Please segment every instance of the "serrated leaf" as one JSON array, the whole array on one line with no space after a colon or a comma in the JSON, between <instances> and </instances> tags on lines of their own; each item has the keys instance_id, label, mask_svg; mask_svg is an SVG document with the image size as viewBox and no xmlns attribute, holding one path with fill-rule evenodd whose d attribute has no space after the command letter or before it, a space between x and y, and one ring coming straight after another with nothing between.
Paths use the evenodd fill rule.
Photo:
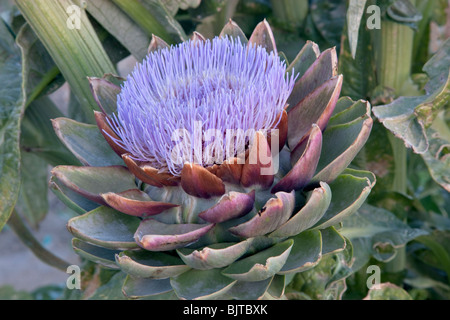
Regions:
<instances>
[{"instance_id":1,"label":"serrated leaf","mask_svg":"<svg viewBox=\"0 0 450 320\"><path fill-rule=\"evenodd\" d=\"M433 57L427 63L424 67L424 71L429 75L430 79L425 88L426 94L422 96L400 97L389 104L373 107L373 114L382 122L384 126L405 142L405 145L413 149L415 153L423 154L428 148L428 138L426 132L426 128L430 126L436 116L444 107L448 106L450 95L450 40L447 40Z\"/></svg>"},{"instance_id":2,"label":"serrated leaf","mask_svg":"<svg viewBox=\"0 0 450 320\"><path fill-rule=\"evenodd\" d=\"M449 155L444 153L445 148L450 148L450 141L442 137L439 131L435 131L432 127L427 130L427 134L429 138L429 148L425 153L421 155L425 162L433 179L441 186L450 193L450 159Z\"/></svg>"},{"instance_id":3,"label":"serrated leaf","mask_svg":"<svg viewBox=\"0 0 450 320\"><path fill-rule=\"evenodd\" d=\"M397 218L390 212L384 209L365 204L354 214L343 221L343 227L339 232L344 236L348 238L353 242L360 240L366 242L369 253L379 260L383 261L387 261L393 258L395 254L394 250L389 250L389 248L395 249L403 246L410 241L422 235L427 234L427 232L423 230L410 227Z\"/></svg>"}]
</instances>

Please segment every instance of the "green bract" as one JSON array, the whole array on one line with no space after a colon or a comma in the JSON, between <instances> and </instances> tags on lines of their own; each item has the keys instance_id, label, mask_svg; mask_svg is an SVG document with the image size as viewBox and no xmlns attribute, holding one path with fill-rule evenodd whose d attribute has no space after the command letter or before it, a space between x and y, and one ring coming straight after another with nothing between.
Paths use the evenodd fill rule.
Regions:
<instances>
[{"instance_id":1,"label":"green bract","mask_svg":"<svg viewBox=\"0 0 450 320\"><path fill-rule=\"evenodd\" d=\"M175 297L186 299L257 299L263 297L281 297L292 275L312 268L326 255L344 250L349 241L339 233L339 223L362 205L376 182L373 173L347 168L367 140L372 127L369 102L339 98L343 77L337 74L337 58L335 48L320 52L316 44L308 42L286 70L298 73L294 89L277 126L281 150L271 150L267 138L257 133L251 148L267 151L279 160L279 170L275 174L261 175L262 163L246 161L242 164L232 161L206 168L193 164L185 164L179 178L160 172L148 164L136 161L111 139L117 137L106 121L115 109L120 88L112 77L90 79L94 96L103 111L95 114L99 130L92 126L61 117L53 121L57 135L85 166L59 166L52 170L51 186L60 199L81 215L68 221L68 229L74 235L73 247L80 256L106 267L120 270L128 275L123 286L123 293L129 298L150 297L158 298ZM255 29L248 42L276 52L276 45L269 24L264 20ZM247 41L242 30L231 20L220 33ZM154 37L149 51L168 47L161 39ZM196 33L193 39L203 41L203 37Z\"/></svg>"}]
</instances>

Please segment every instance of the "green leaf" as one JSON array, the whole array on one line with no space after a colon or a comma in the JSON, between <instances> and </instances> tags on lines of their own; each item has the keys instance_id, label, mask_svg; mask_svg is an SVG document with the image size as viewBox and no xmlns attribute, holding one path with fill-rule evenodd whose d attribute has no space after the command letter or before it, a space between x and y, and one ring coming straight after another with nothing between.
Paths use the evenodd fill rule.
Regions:
<instances>
[{"instance_id":1,"label":"green leaf","mask_svg":"<svg viewBox=\"0 0 450 320\"><path fill-rule=\"evenodd\" d=\"M251 238L238 243L221 243L202 248L203 249L195 249L181 248L176 251L185 263L195 269L203 269L220 268L228 266L246 253L254 239Z\"/></svg>"},{"instance_id":2,"label":"green leaf","mask_svg":"<svg viewBox=\"0 0 450 320\"><path fill-rule=\"evenodd\" d=\"M322 256L328 254L339 252L345 249L347 244L345 238L333 227L328 227L328 228L320 230L322 238Z\"/></svg>"},{"instance_id":3,"label":"green leaf","mask_svg":"<svg viewBox=\"0 0 450 320\"><path fill-rule=\"evenodd\" d=\"M113 275L109 281L97 288L93 294L88 297L89 300L122 300L126 299L121 290L124 282L126 278L125 274L121 272L117 272L117 273Z\"/></svg>"},{"instance_id":4,"label":"green leaf","mask_svg":"<svg viewBox=\"0 0 450 320\"><path fill-rule=\"evenodd\" d=\"M345 218L353 214L364 202L368 196L374 184L375 179L372 173L365 171L361 171L346 169L338 178L329 185L331 190L332 198L330 205L327 211L320 221L315 226L316 229L323 229L341 222Z\"/></svg>"},{"instance_id":5,"label":"green leaf","mask_svg":"<svg viewBox=\"0 0 450 320\"><path fill-rule=\"evenodd\" d=\"M296 274L292 281L286 290L287 291L286 296L294 295L294 297L301 293L302 298L322 300L335 299L333 300L341 299L346 287L345 283L343 283L343 277L338 275L346 266L346 260L342 257L336 257L333 255L327 255L321 259L319 263L311 269ZM341 259L345 261L340 261Z\"/></svg>"},{"instance_id":6,"label":"green leaf","mask_svg":"<svg viewBox=\"0 0 450 320\"><path fill-rule=\"evenodd\" d=\"M293 192L289 193L285 192L276 192L276 198L270 198L266 203L259 213L249 220L236 226L229 228L230 232L238 236L248 238L261 236L275 230L289 219L294 209L295 203L295 197Z\"/></svg>"},{"instance_id":7,"label":"green leaf","mask_svg":"<svg viewBox=\"0 0 450 320\"><path fill-rule=\"evenodd\" d=\"M142 251L126 251L116 255L116 259L117 263L123 271L132 276L142 278L163 279L177 276L189 270L191 268L184 264L182 260L174 256L165 253Z\"/></svg>"},{"instance_id":8,"label":"green leaf","mask_svg":"<svg viewBox=\"0 0 450 320\"><path fill-rule=\"evenodd\" d=\"M239 38L242 44L247 44L248 40L246 36L242 30L240 28L234 21L230 20L223 28L221 31L219 36L222 37L228 36L230 37Z\"/></svg>"},{"instance_id":9,"label":"green leaf","mask_svg":"<svg viewBox=\"0 0 450 320\"><path fill-rule=\"evenodd\" d=\"M226 294L226 298L241 300L258 300L262 298L265 294L269 288L273 280L278 275L274 275L276 276L261 281L251 282L241 281L237 281Z\"/></svg>"},{"instance_id":10,"label":"green leaf","mask_svg":"<svg viewBox=\"0 0 450 320\"><path fill-rule=\"evenodd\" d=\"M296 106L310 94L320 87L329 80L337 75L337 56L335 48L330 48L319 54L319 55L308 68L297 80L287 102L291 108ZM314 51L314 46L309 50L303 51L303 48L296 59L303 60L302 57L312 59L314 56L310 50ZM299 61L292 66L297 74L295 66ZM300 70L307 66L299 66ZM310 47L305 45L304 50ZM326 91L322 93L328 97L325 93ZM287 109L289 112L290 108Z\"/></svg>"},{"instance_id":11,"label":"green leaf","mask_svg":"<svg viewBox=\"0 0 450 320\"><path fill-rule=\"evenodd\" d=\"M121 252L118 250L114 250L101 247L93 245L76 238L72 239L72 246L75 252L81 257L101 265L107 268L114 269L120 269L115 262L115 255Z\"/></svg>"},{"instance_id":12,"label":"green leaf","mask_svg":"<svg viewBox=\"0 0 450 320\"><path fill-rule=\"evenodd\" d=\"M347 19L348 38L349 40L351 52L353 59L355 59L358 40L359 30L362 18L364 14L364 10L366 2L366 0L350 0L348 6L346 19Z\"/></svg>"},{"instance_id":13,"label":"green leaf","mask_svg":"<svg viewBox=\"0 0 450 320\"><path fill-rule=\"evenodd\" d=\"M48 192L48 165L46 161L32 153L26 152L21 152L21 176L22 178L20 192L15 208L28 222L33 228L37 228L39 224L45 217L48 211L49 207L47 196Z\"/></svg>"},{"instance_id":14,"label":"green leaf","mask_svg":"<svg viewBox=\"0 0 450 320\"><path fill-rule=\"evenodd\" d=\"M132 189L136 189L135 178L125 167L121 166L95 167L60 166L53 168L52 173L54 177L58 178L61 183L70 189L78 193L91 200L101 204L105 203L101 195L109 192L120 193L120 192Z\"/></svg>"},{"instance_id":15,"label":"green leaf","mask_svg":"<svg viewBox=\"0 0 450 320\"><path fill-rule=\"evenodd\" d=\"M170 282L177 296L183 299L192 300L194 299L199 300L206 300L219 299L230 290L236 282L236 281L222 274L222 269L198 270L192 269L171 279Z\"/></svg>"},{"instance_id":16,"label":"green leaf","mask_svg":"<svg viewBox=\"0 0 450 320\"><path fill-rule=\"evenodd\" d=\"M16 290L13 286L9 285L4 285L0 287L0 299L3 300L33 300L33 298L32 294L26 291L22 290Z\"/></svg>"},{"instance_id":17,"label":"green leaf","mask_svg":"<svg viewBox=\"0 0 450 320\"><path fill-rule=\"evenodd\" d=\"M76 157L64 146L55 133L52 124L51 119L62 116L61 112L50 99L46 97L42 97L33 101L26 110L21 125L21 148L27 152L31 152L43 159L51 165L59 165L63 164L74 165L79 165L80 163Z\"/></svg>"},{"instance_id":18,"label":"green leaf","mask_svg":"<svg viewBox=\"0 0 450 320\"><path fill-rule=\"evenodd\" d=\"M430 126L440 111L448 105L450 97L450 40L447 40L438 51L425 65L423 69L428 75L430 79L425 88L426 94L422 96L400 97L389 104L373 107L373 114L382 122L384 126L405 142L406 147L413 148L414 152L422 154L428 150L428 138L425 130Z\"/></svg>"},{"instance_id":19,"label":"green leaf","mask_svg":"<svg viewBox=\"0 0 450 320\"><path fill-rule=\"evenodd\" d=\"M67 225L68 230L76 237L86 242L110 249L122 250L125 249L138 248L138 246L134 240L134 233L139 224L139 218L129 216L107 207L102 206L80 216L70 219Z\"/></svg>"},{"instance_id":20,"label":"green leaf","mask_svg":"<svg viewBox=\"0 0 450 320\"><path fill-rule=\"evenodd\" d=\"M52 176L49 182L49 187L52 191L58 198L61 201L69 208L76 212L78 214L83 214L96 208L101 205L88 199L84 197L80 194L70 189L66 186L58 179Z\"/></svg>"},{"instance_id":21,"label":"green leaf","mask_svg":"<svg viewBox=\"0 0 450 320\"><path fill-rule=\"evenodd\" d=\"M345 24L346 7L346 3L340 0L310 0L310 15L315 27L326 41L326 46L329 47L335 46L339 47L342 31Z\"/></svg>"},{"instance_id":22,"label":"green leaf","mask_svg":"<svg viewBox=\"0 0 450 320\"><path fill-rule=\"evenodd\" d=\"M0 21L0 83L2 83L0 90L0 199L0 231L9 218L16 202L20 188L20 151L19 146L20 128L22 113L24 109L24 91L22 87L22 71L20 51L15 44L13 36L11 35L3 21Z\"/></svg>"},{"instance_id":23,"label":"green leaf","mask_svg":"<svg viewBox=\"0 0 450 320\"><path fill-rule=\"evenodd\" d=\"M123 285L122 291L127 297L132 299L143 298L143 297L147 298L151 297L152 298L158 299L158 297L165 299L169 298L171 296L172 288L169 279L152 279L136 278L131 276L127 276Z\"/></svg>"},{"instance_id":24,"label":"green leaf","mask_svg":"<svg viewBox=\"0 0 450 320\"><path fill-rule=\"evenodd\" d=\"M78 159L84 166L102 166L123 165L124 163L122 159L116 154L106 141L100 131L97 125L81 123L71 119L61 117L52 120L53 126L58 137L66 146Z\"/></svg>"},{"instance_id":25,"label":"green leaf","mask_svg":"<svg viewBox=\"0 0 450 320\"><path fill-rule=\"evenodd\" d=\"M283 237L294 236L311 227L320 220L327 210L330 204L332 197L331 191L329 187L326 183L321 183L321 186L310 192L307 196L307 201L305 205L285 223L269 235L269 237Z\"/></svg>"},{"instance_id":26,"label":"green leaf","mask_svg":"<svg viewBox=\"0 0 450 320\"><path fill-rule=\"evenodd\" d=\"M315 175L312 180L314 182L324 181L329 183L335 179L353 160L366 142L372 129L373 121L370 115L370 103L360 101L355 103L362 107L358 108L350 107L347 110L336 115L332 118L323 135L323 141L321 154ZM344 116L338 117L344 112L349 113ZM361 110L365 110L365 113L361 116ZM349 121L345 123L341 123L344 119Z\"/></svg>"},{"instance_id":27,"label":"green leaf","mask_svg":"<svg viewBox=\"0 0 450 320\"><path fill-rule=\"evenodd\" d=\"M450 192L450 158L446 152L445 154L445 148L450 148L450 140L444 138L442 134L438 131L434 130L434 128L429 128L427 131L427 135L429 138L429 148L425 153L421 155L425 162L433 179L448 192Z\"/></svg>"},{"instance_id":28,"label":"green leaf","mask_svg":"<svg viewBox=\"0 0 450 320\"><path fill-rule=\"evenodd\" d=\"M184 32L176 20L170 15L159 1L145 1L141 2L137 0L111 0L120 8L147 33L150 38L153 34L161 38L169 44L174 44L186 39Z\"/></svg>"},{"instance_id":29,"label":"green leaf","mask_svg":"<svg viewBox=\"0 0 450 320\"><path fill-rule=\"evenodd\" d=\"M168 224L160 222L154 219L145 219L147 220L142 220L136 232L134 237L141 247L151 251L164 251L171 250L183 247L198 240L210 230L214 227L214 224Z\"/></svg>"},{"instance_id":30,"label":"green leaf","mask_svg":"<svg viewBox=\"0 0 450 320\"><path fill-rule=\"evenodd\" d=\"M288 74L294 71L298 79L302 77L311 65L316 61L320 54L319 48L317 44L311 41L307 41L306 43L299 52L293 61L289 65L286 71ZM289 106L292 107L294 106Z\"/></svg>"},{"instance_id":31,"label":"green leaf","mask_svg":"<svg viewBox=\"0 0 450 320\"><path fill-rule=\"evenodd\" d=\"M150 37L140 28L138 24L134 21L110 0L96 0L87 2L86 10L112 35L139 61L143 60L147 54L147 50L150 43Z\"/></svg>"},{"instance_id":32,"label":"green leaf","mask_svg":"<svg viewBox=\"0 0 450 320\"><path fill-rule=\"evenodd\" d=\"M419 229L412 228L397 218L390 212L382 208L375 207L365 204L354 214L343 221L343 227L339 232L344 236L350 239L355 246L356 241L362 242L364 248L369 251L368 253L381 261L388 261L395 256L395 249L403 246L410 241L418 237L427 233L426 231Z\"/></svg>"},{"instance_id":33,"label":"green leaf","mask_svg":"<svg viewBox=\"0 0 450 320\"><path fill-rule=\"evenodd\" d=\"M105 75L101 78L89 77L89 81L93 95L98 105L105 115L111 116L117 109L117 98L121 90L120 86L123 82L124 79L116 76L110 75Z\"/></svg>"},{"instance_id":34,"label":"green leaf","mask_svg":"<svg viewBox=\"0 0 450 320\"><path fill-rule=\"evenodd\" d=\"M237 261L232 264L223 271L223 274L234 279L244 281L261 281L271 277L280 271L286 262L288 258L294 242L293 240L288 240L277 244L269 248L259 252L253 255Z\"/></svg>"},{"instance_id":35,"label":"green leaf","mask_svg":"<svg viewBox=\"0 0 450 320\"><path fill-rule=\"evenodd\" d=\"M282 275L275 275L272 279L272 280L268 289L267 292L270 296L276 298L276 299L280 299L284 294L287 278L286 280L286 276Z\"/></svg>"},{"instance_id":36,"label":"green leaf","mask_svg":"<svg viewBox=\"0 0 450 320\"><path fill-rule=\"evenodd\" d=\"M21 28L17 36L17 44L21 47L22 53L22 59L24 68L23 75L26 80L26 88L27 98L26 107L36 99L44 95L49 94L59 88L64 83L64 79L61 75L59 70L41 42L39 40L27 22Z\"/></svg>"},{"instance_id":37,"label":"green leaf","mask_svg":"<svg viewBox=\"0 0 450 320\"><path fill-rule=\"evenodd\" d=\"M418 237L416 240L429 248L439 263L439 268L445 271L447 275L448 282L450 285L450 235L449 231L434 230L431 234Z\"/></svg>"},{"instance_id":38,"label":"green leaf","mask_svg":"<svg viewBox=\"0 0 450 320\"><path fill-rule=\"evenodd\" d=\"M33 1L17 0L16 5L41 41L47 50L80 102L80 112L88 122L94 123L93 109L98 109L89 87L87 77L100 77L107 73L116 73L115 69L100 42L82 6L77 6L80 11L80 28L72 21L76 16L76 11L71 10L73 5L79 3L68 0L39 0Z\"/></svg>"},{"instance_id":39,"label":"green leaf","mask_svg":"<svg viewBox=\"0 0 450 320\"><path fill-rule=\"evenodd\" d=\"M278 273L283 275L300 272L307 270L311 268L316 265L320 261L322 253L322 242L321 233L317 230L310 231L306 231L296 236L291 238L295 242L292 248L289 256L286 262L282 268Z\"/></svg>"},{"instance_id":40,"label":"green leaf","mask_svg":"<svg viewBox=\"0 0 450 320\"><path fill-rule=\"evenodd\" d=\"M353 58L348 34L349 30L345 24L341 42L341 46L338 64L339 73L343 74L344 78L341 95L348 96L354 100L363 99L367 99L370 93L376 85L375 63L374 59L373 48L370 31L365 28L361 27L357 36L358 41L357 42L354 56Z\"/></svg>"}]
</instances>

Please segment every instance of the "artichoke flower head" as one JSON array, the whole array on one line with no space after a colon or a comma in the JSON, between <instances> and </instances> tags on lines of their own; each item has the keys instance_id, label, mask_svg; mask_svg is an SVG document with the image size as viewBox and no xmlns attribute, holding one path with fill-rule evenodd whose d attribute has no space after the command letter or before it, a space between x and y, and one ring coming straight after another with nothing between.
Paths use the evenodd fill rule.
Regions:
<instances>
[{"instance_id":1,"label":"artichoke flower head","mask_svg":"<svg viewBox=\"0 0 450 320\"><path fill-rule=\"evenodd\" d=\"M269 24L264 20L255 29L248 40L240 28L231 20L218 37L208 40L196 32L189 41L171 47L154 35L147 56L125 80L110 75L89 79L93 94L102 111L95 111L96 125L83 124L66 118L53 120L55 130L61 140L78 158L84 166L59 166L53 169L50 185L58 197L79 214L68 221L68 229L74 236L73 247L80 256L108 268L118 270L126 276L121 290L128 298L237 299L282 298L291 276L314 267L324 256L345 250L349 243L335 227L360 207L375 184L373 173L347 168L367 140L372 126L369 102L339 98L343 77L337 73L337 56L334 48L321 52L315 43L308 41L291 64L281 59Z\"/></svg>"}]
</instances>

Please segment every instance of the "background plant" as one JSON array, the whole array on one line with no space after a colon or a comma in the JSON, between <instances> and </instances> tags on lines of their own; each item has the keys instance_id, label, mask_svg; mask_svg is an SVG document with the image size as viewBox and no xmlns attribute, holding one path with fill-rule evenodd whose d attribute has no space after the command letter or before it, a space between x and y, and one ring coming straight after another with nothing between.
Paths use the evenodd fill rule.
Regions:
<instances>
[{"instance_id":1,"label":"background plant","mask_svg":"<svg viewBox=\"0 0 450 320\"><path fill-rule=\"evenodd\" d=\"M377 182L365 206L342 224L342 232L352 240L354 262L350 263L343 254L325 259L313 269L302 274L292 283L291 298L362 298L368 296L366 267L375 264L381 267L382 281L396 284L395 290L385 289L383 298L394 297L399 292L416 299L448 299L450 295L450 221L448 216L450 205L450 140L448 103L449 99L449 82L448 0L407 0L327 1L323 0L241 1L111 0L45 0L27 1L1 1L0 42L0 231L7 223L39 258L65 272L66 263L46 250L33 238L33 232L48 212L47 187L49 166L79 163L54 134L50 119L64 116L93 124L92 109L97 109L86 77L101 77L107 73L117 74L117 63L131 54L138 62L146 55L152 34L156 34L172 45L186 39L196 30L208 37L216 36L228 19L233 18L248 36L259 21L266 18L272 26L279 50L290 62L308 40L314 41L321 49L336 46L339 57L339 72L344 75L342 94L355 99L368 99L373 107L374 126L369 141L352 164L353 168L369 170L376 174ZM86 280L98 271L103 275L92 298L97 297L115 283L110 281L114 273L87 264ZM56 106L48 96L66 82L70 85L71 97L68 109ZM81 8L81 29L67 29L67 7L75 4ZM368 29L366 22L372 15L366 11L371 4L380 7L380 29ZM335 296L336 290L344 294ZM381 298L371 293L369 297Z\"/></svg>"}]
</instances>

